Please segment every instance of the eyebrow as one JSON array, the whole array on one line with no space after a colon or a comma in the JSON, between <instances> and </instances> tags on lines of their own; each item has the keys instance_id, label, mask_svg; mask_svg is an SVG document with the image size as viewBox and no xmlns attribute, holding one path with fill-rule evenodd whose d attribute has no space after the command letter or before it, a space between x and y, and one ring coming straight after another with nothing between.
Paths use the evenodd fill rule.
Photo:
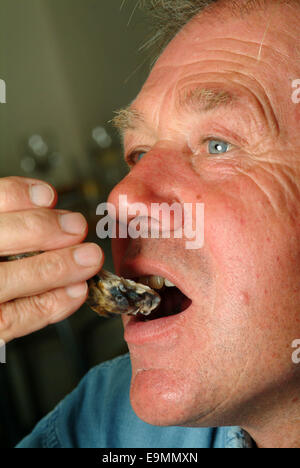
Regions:
<instances>
[{"instance_id":1,"label":"eyebrow","mask_svg":"<svg viewBox=\"0 0 300 468\"><path fill-rule=\"evenodd\" d=\"M194 87L196 88L182 90L177 97L175 104L177 111L184 110L188 111L191 110L197 113L202 113L211 111L224 106L228 106L233 103L236 99L234 95L225 90L219 89L204 88ZM111 122L119 131L122 137L129 130L136 130L141 124L145 123L145 117L138 111L130 106L129 106L115 112L115 116Z\"/></svg>"},{"instance_id":2,"label":"eyebrow","mask_svg":"<svg viewBox=\"0 0 300 468\"><path fill-rule=\"evenodd\" d=\"M179 94L176 100L176 106L178 110L184 109L189 110L193 110L196 112L207 112L213 110L222 106L226 106L232 103L235 99L234 95L225 90L196 87L192 89L183 89Z\"/></svg>"},{"instance_id":3,"label":"eyebrow","mask_svg":"<svg viewBox=\"0 0 300 468\"><path fill-rule=\"evenodd\" d=\"M144 122L144 118L141 113L134 109L129 106L114 112L115 116L111 121L114 127L118 129L121 134L123 134L128 130L133 130L137 128L140 123Z\"/></svg>"}]
</instances>

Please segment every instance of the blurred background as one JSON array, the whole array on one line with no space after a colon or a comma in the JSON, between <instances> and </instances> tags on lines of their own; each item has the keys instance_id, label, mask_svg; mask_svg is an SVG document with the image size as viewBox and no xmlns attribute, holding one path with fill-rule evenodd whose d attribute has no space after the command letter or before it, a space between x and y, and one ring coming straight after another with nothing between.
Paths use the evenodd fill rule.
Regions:
<instances>
[{"instance_id":1,"label":"blurred background","mask_svg":"<svg viewBox=\"0 0 300 468\"><path fill-rule=\"evenodd\" d=\"M147 37L147 23L142 11L135 8L137 0L0 0L0 78L6 82L6 104L0 104L0 177L15 175L39 178L52 183L59 193L59 208L83 212L90 226L88 240L98 242L95 231L97 222L96 205L106 200L111 189L127 172L118 135L108 122L113 118L115 110L127 105L134 99L149 72L149 64L138 50ZM128 351L122 337L122 327L120 319L101 319L84 305L74 316L58 325L52 326L31 336L14 341L7 346L6 355L7 365L0 364L0 447L11 447L31 431L35 424L75 387L84 374L93 366ZM105 268L113 270L109 240L100 242L106 253Z\"/></svg>"}]
</instances>

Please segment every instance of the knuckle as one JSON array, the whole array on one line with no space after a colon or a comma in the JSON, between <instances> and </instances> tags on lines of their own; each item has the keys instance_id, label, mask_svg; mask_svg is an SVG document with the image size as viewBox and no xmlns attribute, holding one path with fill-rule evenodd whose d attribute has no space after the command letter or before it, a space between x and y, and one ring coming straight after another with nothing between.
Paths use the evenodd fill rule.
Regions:
<instances>
[{"instance_id":1,"label":"knuckle","mask_svg":"<svg viewBox=\"0 0 300 468\"><path fill-rule=\"evenodd\" d=\"M35 317L44 321L44 319L49 317L49 321L51 316L55 313L58 307L57 299L54 291L50 291L40 295L34 296L30 298L30 306L34 312Z\"/></svg>"},{"instance_id":2,"label":"knuckle","mask_svg":"<svg viewBox=\"0 0 300 468\"><path fill-rule=\"evenodd\" d=\"M45 212L42 210L35 210L37 211L30 212L20 213L19 218L20 223L26 231L32 233L37 238L38 238L45 234L45 229L44 225L45 221Z\"/></svg>"},{"instance_id":3,"label":"knuckle","mask_svg":"<svg viewBox=\"0 0 300 468\"><path fill-rule=\"evenodd\" d=\"M0 305L4 300L4 299L6 291L8 291L9 280L9 276L8 271L5 265L1 265L0 268Z\"/></svg>"},{"instance_id":4,"label":"knuckle","mask_svg":"<svg viewBox=\"0 0 300 468\"><path fill-rule=\"evenodd\" d=\"M45 217L42 213L38 213L38 209L36 213L27 211L17 212L13 213L13 216L9 217L9 222L3 218L3 220L0 216L0 228L2 231L12 232L17 231L20 237L24 236L29 239L38 238L44 237L45 233L45 229L43 221Z\"/></svg>"},{"instance_id":5,"label":"knuckle","mask_svg":"<svg viewBox=\"0 0 300 468\"><path fill-rule=\"evenodd\" d=\"M0 307L0 328L1 336L3 332L9 332L12 327L13 321L12 317L14 316L13 312L12 314L10 309L14 306L13 301L8 309L7 304L1 304Z\"/></svg>"},{"instance_id":6,"label":"knuckle","mask_svg":"<svg viewBox=\"0 0 300 468\"><path fill-rule=\"evenodd\" d=\"M51 291L38 295L11 301L7 302L0 305L0 337L4 337L5 341L10 341L17 337L23 336L35 330L48 325L52 322L52 317L57 315L57 310L59 310L59 306L55 291Z\"/></svg>"},{"instance_id":7,"label":"knuckle","mask_svg":"<svg viewBox=\"0 0 300 468\"><path fill-rule=\"evenodd\" d=\"M0 205L3 209L4 207L9 205L10 206L15 203L19 200L20 189L20 185L18 181L15 177L8 177L6 178L2 178L0 182L0 190L1 194L0 201Z\"/></svg>"},{"instance_id":8,"label":"knuckle","mask_svg":"<svg viewBox=\"0 0 300 468\"><path fill-rule=\"evenodd\" d=\"M49 279L58 278L62 277L66 272L66 266L65 261L62 255L53 251L51 254L47 254L41 255L38 264L38 275L39 279L43 282L49 282Z\"/></svg>"}]
</instances>

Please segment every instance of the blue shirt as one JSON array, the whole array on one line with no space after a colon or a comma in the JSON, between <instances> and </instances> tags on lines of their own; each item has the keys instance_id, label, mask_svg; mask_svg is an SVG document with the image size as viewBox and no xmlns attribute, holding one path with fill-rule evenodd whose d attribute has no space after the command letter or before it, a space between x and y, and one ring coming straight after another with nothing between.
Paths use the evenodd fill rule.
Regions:
<instances>
[{"instance_id":1,"label":"blue shirt","mask_svg":"<svg viewBox=\"0 0 300 468\"><path fill-rule=\"evenodd\" d=\"M129 394L131 375L131 365L130 358L127 354L116 359L104 363L90 370L75 390L70 394L48 415L40 422L29 436L19 443L18 447L23 448L252 448L252 442L248 435L238 427L223 428L194 428L172 427L158 427L150 425L140 420L133 411L129 399Z\"/></svg>"}]
</instances>

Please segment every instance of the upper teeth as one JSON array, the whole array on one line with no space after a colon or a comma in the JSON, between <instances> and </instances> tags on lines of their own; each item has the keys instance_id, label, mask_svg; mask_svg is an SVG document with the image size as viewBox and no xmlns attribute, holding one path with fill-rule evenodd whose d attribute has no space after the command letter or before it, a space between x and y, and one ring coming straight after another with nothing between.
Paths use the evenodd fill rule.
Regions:
<instances>
[{"instance_id":1,"label":"upper teeth","mask_svg":"<svg viewBox=\"0 0 300 468\"><path fill-rule=\"evenodd\" d=\"M175 285L171 282L169 280L165 279L164 282L166 287L175 287Z\"/></svg>"},{"instance_id":2,"label":"upper teeth","mask_svg":"<svg viewBox=\"0 0 300 468\"><path fill-rule=\"evenodd\" d=\"M159 290L163 288L163 286L170 287L175 287L175 285L165 278L155 275L151 275L147 276L139 277L138 282L140 283L148 286L154 289L159 289Z\"/></svg>"}]
</instances>

